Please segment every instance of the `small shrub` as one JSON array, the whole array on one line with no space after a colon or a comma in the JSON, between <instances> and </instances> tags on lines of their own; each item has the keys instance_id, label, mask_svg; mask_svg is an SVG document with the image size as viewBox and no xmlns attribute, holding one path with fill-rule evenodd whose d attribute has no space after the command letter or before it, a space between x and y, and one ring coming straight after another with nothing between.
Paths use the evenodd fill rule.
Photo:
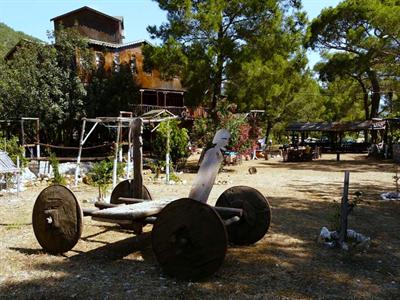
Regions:
<instances>
[{"instance_id":1,"label":"small shrub","mask_svg":"<svg viewBox=\"0 0 400 300\"><path fill-rule=\"evenodd\" d=\"M0 150L7 152L9 156L13 161L16 165L17 161L17 158L19 155L20 159L20 166L24 168L27 164L27 160L24 155L25 149L19 144L19 140L17 136L13 136L9 139L5 139L0 133Z\"/></svg>"},{"instance_id":2,"label":"small shrub","mask_svg":"<svg viewBox=\"0 0 400 300\"><path fill-rule=\"evenodd\" d=\"M167 152L169 149L170 156L171 160L175 163L180 159L187 158L190 152L188 147L189 143L189 137L187 129L179 127L180 122L176 120L163 121L158 128L154 144L154 150L156 157L160 160L164 160ZM169 148L167 149L167 141L168 131L169 133Z\"/></svg>"},{"instance_id":3,"label":"small shrub","mask_svg":"<svg viewBox=\"0 0 400 300\"><path fill-rule=\"evenodd\" d=\"M49 159L50 165L52 166L53 172L54 178L53 176L52 183L54 184L66 185L66 181L65 177L62 176L59 171L59 162L55 154L56 153L51 153Z\"/></svg>"},{"instance_id":4,"label":"small shrub","mask_svg":"<svg viewBox=\"0 0 400 300\"><path fill-rule=\"evenodd\" d=\"M334 201L334 210L332 214L329 217L330 228L335 231L340 231L341 219L341 202L338 202ZM356 191L354 195L354 198L348 201L348 215L352 212L355 207L361 202L362 202L362 198L361 198L363 194L361 191Z\"/></svg>"},{"instance_id":5,"label":"small shrub","mask_svg":"<svg viewBox=\"0 0 400 300\"><path fill-rule=\"evenodd\" d=\"M191 137L197 146L210 147L213 138L217 130L223 128L228 130L231 135L229 144L226 148L242 154L249 153L256 144L257 139L260 132L260 129L254 120L250 120L250 122L242 115L236 114L236 105L225 100L220 100L217 105L216 113L205 118L201 118L195 119Z\"/></svg>"},{"instance_id":6,"label":"small shrub","mask_svg":"<svg viewBox=\"0 0 400 300\"><path fill-rule=\"evenodd\" d=\"M104 200L104 197L109 186L112 182L113 162L108 160L104 160L94 164L90 172L88 173L89 181L93 183L93 185L99 187L99 200ZM117 176L121 175L123 171L123 164L118 164L117 172Z\"/></svg>"}]
</instances>

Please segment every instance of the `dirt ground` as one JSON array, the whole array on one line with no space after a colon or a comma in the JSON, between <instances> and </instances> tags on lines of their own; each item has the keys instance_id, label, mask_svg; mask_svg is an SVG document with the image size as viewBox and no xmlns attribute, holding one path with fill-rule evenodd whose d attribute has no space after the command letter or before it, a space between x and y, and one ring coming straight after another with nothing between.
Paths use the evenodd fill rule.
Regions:
<instances>
[{"instance_id":1,"label":"dirt ground","mask_svg":"<svg viewBox=\"0 0 400 300\"><path fill-rule=\"evenodd\" d=\"M35 198L45 185L30 188L18 197L6 195L0 198L0 299L51 299L55 298L110 299L132 298L139 299L286 299L340 298L344 299L373 298L400 299L400 203L379 201L380 193L394 190L393 178L395 167L394 163L367 160L364 155L345 154L340 162L335 161L336 155L324 155L321 160L311 162L285 163L279 159L244 161L241 165L225 167L212 191L209 203L214 204L218 196L229 187L236 185L248 185L260 190L269 200L272 207L272 223L269 231L262 240L251 246L242 247L230 246L223 265L216 274L200 282L183 282L163 275L152 252L150 232L152 226L146 226L144 235L134 236L131 232L120 230L117 225L96 222L85 217L82 238L73 250L61 256L48 255L42 251L34 236L31 224L31 213ZM335 210L333 200L340 201L343 186L344 170L350 170L350 195L359 190L364 193L363 202L356 207L349 219L349 227L372 238L371 247L365 252L354 251L348 252L327 248L315 242L320 228L328 225ZM168 185L145 182L154 198L178 198L187 196L195 174L183 174L179 176L187 183L180 185ZM97 196L97 189L83 184L72 190L84 207L92 207L91 201ZM247 171L250 166L257 167L257 174L251 176Z\"/></svg>"}]
</instances>

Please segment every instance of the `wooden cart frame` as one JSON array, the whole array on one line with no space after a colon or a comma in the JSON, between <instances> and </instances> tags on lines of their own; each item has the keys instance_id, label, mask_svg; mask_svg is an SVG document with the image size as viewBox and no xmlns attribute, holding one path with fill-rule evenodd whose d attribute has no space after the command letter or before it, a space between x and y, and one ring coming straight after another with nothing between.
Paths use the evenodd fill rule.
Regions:
<instances>
[{"instance_id":1,"label":"wooden cart frame","mask_svg":"<svg viewBox=\"0 0 400 300\"><path fill-rule=\"evenodd\" d=\"M35 202L32 218L33 227L37 240L46 252L54 254L63 253L72 249L80 239L83 228L83 217L88 216L97 221L120 224L124 229L130 229L136 234L141 234L143 226L150 224L154 225L151 234L153 251L164 273L177 278L188 280L197 280L211 275L217 271L223 263L228 243L247 245L254 243L263 238L269 228L271 216L270 206L266 198L256 189L245 186L236 186L228 189L220 195L214 208L206 203L223 159L221 149L227 145L230 136L229 132L223 129L218 131L213 139L214 146L207 151L198 171L196 178L187 198L152 200L151 194L143 184L142 171L142 140L141 136L143 123L138 117L132 123L132 129L134 172L134 179L120 182L114 189L111 196L110 203L96 202L94 208L82 209L73 193L66 187L59 185L52 185L42 191Z\"/></svg>"}]
</instances>

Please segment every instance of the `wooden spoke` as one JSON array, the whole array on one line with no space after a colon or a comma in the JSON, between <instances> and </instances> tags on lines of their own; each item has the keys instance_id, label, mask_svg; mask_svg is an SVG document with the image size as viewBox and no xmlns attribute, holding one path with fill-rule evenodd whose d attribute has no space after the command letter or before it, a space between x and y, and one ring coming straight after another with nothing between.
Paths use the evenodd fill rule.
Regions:
<instances>
[{"instance_id":1,"label":"wooden spoke","mask_svg":"<svg viewBox=\"0 0 400 300\"><path fill-rule=\"evenodd\" d=\"M32 223L35 235L39 243L45 251L53 254L57 254L66 252L72 249L76 244L80 238L83 226L83 215L79 203L72 192L66 187L59 185L53 185L44 189L38 196L34 205L32 217Z\"/></svg>"},{"instance_id":2,"label":"wooden spoke","mask_svg":"<svg viewBox=\"0 0 400 300\"><path fill-rule=\"evenodd\" d=\"M229 241L234 244L241 245L247 245L255 243L263 237L267 232L270 226L271 214L270 206L266 198L257 190L253 188L245 186L236 186L231 188L230 188L220 195L216 203L216 207L220 207L239 208L243 210L243 214L240 221L234 223L228 226L227 229Z\"/></svg>"},{"instance_id":3,"label":"wooden spoke","mask_svg":"<svg viewBox=\"0 0 400 300\"><path fill-rule=\"evenodd\" d=\"M225 227L221 218L211 206L189 198L184 198L175 201L169 204L161 211L153 228L152 235L152 240L153 250L162 269L167 275L182 279L198 280L211 275L217 271L223 262L227 248L227 235Z\"/></svg>"}]
</instances>

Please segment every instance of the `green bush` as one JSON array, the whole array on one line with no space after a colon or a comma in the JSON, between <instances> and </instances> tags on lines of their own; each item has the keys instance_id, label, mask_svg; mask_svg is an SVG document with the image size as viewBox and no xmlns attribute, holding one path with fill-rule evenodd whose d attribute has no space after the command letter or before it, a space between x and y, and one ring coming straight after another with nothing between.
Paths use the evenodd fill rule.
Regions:
<instances>
[{"instance_id":1,"label":"green bush","mask_svg":"<svg viewBox=\"0 0 400 300\"><path fill-rule=\"evenodd\" d=\"M94 164L91 170L88 174L88 176L93 185L99 187L99 200L103 200L106 193L107 189L112 182L113 162L108 160L104 160ZM117 170L117 176L121 176L123 172L123 168L124 168L123 164L119 163Z\"/></svg>"},{"instance_id":2,"label":"green bush","mask_svg":"<svg viewBox=\"0 0 400 300\"><path fill-rule=\"evenodd\" d=\"M240 153L246 153L255 145L259 129L260 128L253 128L242 114L236 114L236 105L225 100L220 100L217 105L216 113L205 118L199 118L195 120L191 136L192 140L196 141L196 145L200 147L209 147L217 130L223 128L228 130L231 135L229 144L227 148Z\"/></svg>"},{"instance_id":3,"label":"green bush","mask_svg":"<svg viewBox=\"0 0 400 300\"><path fill-rule=\"evenodd\" d=\"M164 160L167 152L167 142L168 130L169 132L169 151L172 162L176 164L181 159L187 158L190 153L188 146L189 144L189 137L187 129L179 127L180 122L176 120L170 120L168 121L161 122L159 127L157 128L155 141L154 144L154 152L156 156L160 161Z\"/></svg>"},{"instance_id":4,"label":"green bush","mask_svg":"<svg viewBox=\"0 0 400 300\"><path fill-rule=\"evenodd\" d=\"M25 150L24 147L20 146L18 137L14 136L13 136L9 139L4 138L0 133L0 150L7 152L9 156L13 161L16 165L17 161L17 158L19 155L20 159L20 166L24 168L27 164L27 160L24 155Z\"/></svg>"},{"instance_id":5,"label":"green bush","mask_svg":"<svg viewBox=\"0 0 400 300\"><path fill-rule=\"evenodd\" d=\"M54 184L58 184L65 185L66 183L66 179L60 174L59 169L59 162L55 154L56 153L51 153L49 159L50 165L52 166L53 172L54 178L53 176L52 183Z\"/></svg>"}]
</instances>

